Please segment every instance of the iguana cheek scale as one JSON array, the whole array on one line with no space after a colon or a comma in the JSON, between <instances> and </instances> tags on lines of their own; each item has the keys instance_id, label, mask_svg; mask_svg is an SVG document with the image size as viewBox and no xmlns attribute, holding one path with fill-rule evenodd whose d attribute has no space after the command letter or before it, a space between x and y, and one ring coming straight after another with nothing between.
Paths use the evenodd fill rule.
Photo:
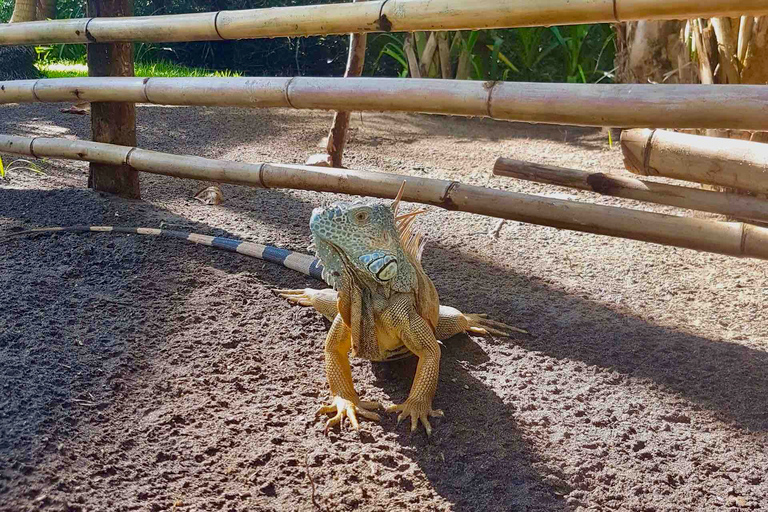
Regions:
<instances>
[{"instance_id":1,"label":"iguana cheek scale","mask_svg":"<svg viewBox=\"0 0 768 512\"><path fill-rule=\"evenodd\" d=\"M419 359L410 394L403 404L391 406L386 410L399 412L398 421L409 417L414 431L420 421L431 434L430 416L442 416L442 411L431 409L437 387L441 350L437 340L448 338L462 332L507 336L512 332L526 332L488 319L486 315L463 314L455 308L440 305L434 285L424 272L420 263L423 246L421 237L411 231L412 222L417 212L397 216L400 193L392 205L342 202L314 210L310 222L317 258L275 247L232 239L164 229L102 226L81 226L41 228L10 233L0 238L1 243L18 236L62 232L108 232L171 237L238 253L276 263L327 282L333 289L276 290L280 295L299 305L313 307L332 322L324 347L326 374L332 397L331 404L321 407L317 414L335 414L326 422L326 430L347 417L354 428L359 428L357 415L373 420L380 419L372 410L381 407L378 403L361 401L354 388L348 353L375 361L387 361L415 354Z\"/></svg>"}]
</instances>

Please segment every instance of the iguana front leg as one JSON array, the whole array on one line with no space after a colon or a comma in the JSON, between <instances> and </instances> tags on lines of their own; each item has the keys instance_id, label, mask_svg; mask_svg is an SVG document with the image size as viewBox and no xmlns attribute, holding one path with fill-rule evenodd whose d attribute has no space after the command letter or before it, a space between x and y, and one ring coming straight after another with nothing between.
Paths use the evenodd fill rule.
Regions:
<instances>
[{"instance_id":1,"label":"iguana front leg","mask_svg":"<svg viewBox=\"0 0 768 512\"><path fill-rule=\"evenodd\" d=\"M427 323L415 310L410 302L404 303L408 298L404 297L395 303L380 317L384 328L391 332L397 333L402 341L410 351L419 357L416 372L409 396L403 404L394 405L387 408L387 412L401 412L398 416L398 423L407 417L411 418L411 432L415 431L420 420L429 436L433 430L427 417L440 417L444 415L442 411L432 409L432 402L437 389L441 351L439 344L432 330Z\"/></svg>"},{"instance_id":2,"label":"iguana front leg","mask_svg":"<svg viewBox=\"0 0 768 512\"><path fill-rule=\"evenodd\" d=\"M317 412L318 415L323 414L335 413L335 415L327 421L325 427L326 431L335 424L343 422L343 417L347 417L354 428L359 429L357 414L375 421L380 421L379 415L370 411L381 407L377 402L365 402L360 400L354 388L348 354L351 347L351 330L343 321L341 315L337 314L326 339L324 351L326 375L330 388L332 400L331 404L320 408Z\"/></svg>"},{"instance_id":3,"label":"iguana front leg","mask_svg":"<svg viewBox=\"0 0 768 512\"><path fill-rule=\"evenodd\" d=\"M338 292L330 288L318 290L316 289L307 288L305 289L283 289L275 290L276 293L294 303L304 306L311 306L330 321L333 322L338 314L338 308L337 304L338 298Z\"/></svg>"},{"instance_id":4,"label":"iguana front leg","mask_svg":"<svg viewBox=\"0 0 768 512\"><path fill-rule=\"evenodd\" d=\"M439 317L436 329L436 337L440 340L445 340L459 333L466 332L483 335L490 334L498 336L509 337L512 332L527 333L527 331L499 322L487 318L486 314L464 314L454 307L440 305ZM282 296L292 302L305 306L311 306L326 317L329 321L333 321L338 312L337 303L338 293L332 289L325 289L319 290L309 288L293 290L289 289L275 291Z\"/></svg>"}]
</instances>

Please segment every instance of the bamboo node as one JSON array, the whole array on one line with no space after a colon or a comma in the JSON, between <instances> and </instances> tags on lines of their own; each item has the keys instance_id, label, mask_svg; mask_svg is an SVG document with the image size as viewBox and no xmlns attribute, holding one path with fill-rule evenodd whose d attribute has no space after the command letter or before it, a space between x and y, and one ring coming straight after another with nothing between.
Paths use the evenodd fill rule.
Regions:
<instances>
[{"instance_id":1,"label":"bamboo node","mask_svg":"<svg viewBox=\"0 0 768 512\"><path fill-rule=\"evenodd\" d=\"M656 133L656 129L652 129L648 135L643 147L643 174L650 176L651 169L649 165L651 155L651 151L654 137Z\"/></svg>"},{"instance_id":2,"label":"bamboo node","mask_svg":"<svg viewBox=\"0 0 768 512\"><path fill-rule=\"evenodd\" d=\"M289 105L292 108L296 108L293 104L290 97L290 87L295 79L296 77L294 76L289 79L285 86L284 91L284 96L286 101Z\"/></svg>"},{"instance_id":3,"label":"bamboo node","mask_svg":"<svg viewBox=\"0 0 768 512\"><path fill-rule=\"evenodd\" d=\"M39 83L39 79L35 81L32 86L32 93L37 102L41 102L41 101L38 95L37 96L36 88Z\"/></svg>"},{"instance_id":4,"label":"bamboo node","mask_svg":"<svg viewBox=\"0 0 768 512\"><path fill-rule=\"evenodd\" d=\"M221 40L225 40L225 39L221 34L218 27L218 18L221 13L221 11L217 11L214 17L213 23L213 27L217 35Z\"/></svg>"},{"instance_id":5,"label":"bamboo node","mask_svg":"<svg viewBox=\"0 0 768 512\"><path fill-rule=\"evenodd\" d=\"M386 15L382 14L377 20L376 24L379 30L385 32L391 32L392 28L392 24L389 20Z\"/></svg>"},{"instance_id":6,"label":"bamboo node","mask_svg":"<svg viewBox=\"0 0 768 512\"><path fill-rule=\"evenodd\" d=\"M379 12L379 16L375 24L381 31L387 32L391 32L392 28L392 23L384 13L383 15L383 11L386 5L389 0L384 0L381 5Z\"/></svg>"},{"instance_id":7,"label":"bamboo node","mask_svg":"<svg viewBox=\"0 0 768 512\"><path fill-rule=\"evenodd\" d=\"M741 231L740 254L742 255L746 254L746 250L747 240L749 232L748 231L750 226L742 222L740 223Z\"/></svg>"},{"instance_id":8,"label":"bamboo node","mask_svg":"<svg viewBox=\"0 0 768 512\"><path fill-rule=\"evenodd\" d=\"M126 154L125 158L123 163L128 166L132 168L130 161L131 154L138 148L136 147L132 147Z\"/></svg>"},{"instance_id":9,"label":"bamboo node","mask_svg":"<svg viewBox=\"0 0 768 512\"><path fill-rule=\"evenodd\" d=\"M595 173L589 175L586 180L587 183L595 193L610 195L616 188L611 180L603 173Z\"/></svg>"},{"instance_id":10,"label":"bamboo node","mask_svg":"<svg viewBox=\"0 0 768 512\"><path fill-rule=\"evenodd\" d=\"M460 185L460 183L456 181L451 181L447 186L441 198L440 206L446 209L455 211L459 209L458 205L456 205L451 196L452 192L457 189Z\"/></svg>"},{"instance_id":11,"label":"bamboo node","mask_svg":"<svg viewBox=\"0 0 768 512\"><path fill-rule=\"evenodd\" d=\"M95 18L89 18L86 23L84 29L86 38L90 41L90 42L95 43L97 42L96 38L92 35L88 29L89 25L93 20ZM76 34L79 35L79 33Z\"/></svg>"},{"instance_id":12,"label":"bamboo node","mask_svg":"<svg viewBox=\"0 0 768 512\"><path fill-rule=\"evenodd\" d=\"M492 99L493 93L497 85L501 83L500 81L487 81L483 82L483 86L488 92L486 100L486 114L489 118L493 118L492 111Z\"/></svg>"},{"instance_id":13,"label":"bamboo node","mask_svg":"<svg viewBox=\"0 0 768 512\"><path fill-rule=\"evenodd\" d=\"M38 155L35 154L34 149L34 144L36 140L41 137L34 137L30 140L29 147L29 152L34 158L39 159Z\"/></svg>"}]
</instances>

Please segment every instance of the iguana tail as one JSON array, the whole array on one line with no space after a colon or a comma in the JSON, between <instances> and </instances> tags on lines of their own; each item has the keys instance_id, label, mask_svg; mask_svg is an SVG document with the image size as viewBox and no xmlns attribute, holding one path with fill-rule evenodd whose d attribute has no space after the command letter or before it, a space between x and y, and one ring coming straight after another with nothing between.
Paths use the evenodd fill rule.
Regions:
<instances>
[{"instance_id":1,"label":"iguana tail","mask_svg":"<svg viewBox=\"0 0 768 512\"><path fill-rule=\"evenodd\" d=\"M322 273L323 267L318 259L306 254L295 252L272 246L223 237L216 237L187 232L152 228L134 227L100 226L71 226L69 227L48 227L8 233L0 237L0 242L19 236L68 232L111 232L177 238L198 244L209 246L279 264L285 267L315 278L322 281Z\"/></svg>"}]
</instances>

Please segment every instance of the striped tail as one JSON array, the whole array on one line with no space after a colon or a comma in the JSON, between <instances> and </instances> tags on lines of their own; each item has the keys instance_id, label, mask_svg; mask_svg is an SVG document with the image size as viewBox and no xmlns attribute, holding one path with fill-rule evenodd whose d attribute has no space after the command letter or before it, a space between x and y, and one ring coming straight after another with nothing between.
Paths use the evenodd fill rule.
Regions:
<instances>
[{"instance_id":1,"label":"striped tail","mask_svg":"<svg viewBox=\"0 0 768 512\"><path fill-rule=\"evenodd\" d=\"M110 232L167 237L180 239L199 244L242 254L251 257L278 264L322 281L323 266L318 259L306 254L295 252L272 246L223 237L216 237L187 232L151 228L133 227L92 226L72 226L68 227L61 227L39 228L6 234L6 236L0 237L0 242L18 236L63 232Z\"/></svg>"}]
</instances>

